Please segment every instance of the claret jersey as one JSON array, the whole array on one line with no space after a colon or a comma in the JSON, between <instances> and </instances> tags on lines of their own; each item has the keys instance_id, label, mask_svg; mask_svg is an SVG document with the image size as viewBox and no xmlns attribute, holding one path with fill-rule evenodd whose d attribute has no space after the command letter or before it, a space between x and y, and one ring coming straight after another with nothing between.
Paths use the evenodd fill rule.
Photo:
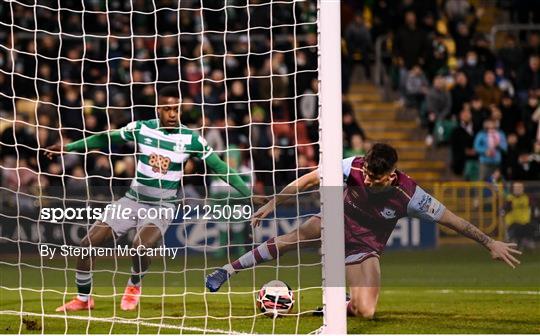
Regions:
<instances>
[{"instance_id":1,"label":"claret jersey","mask_svg":"<svg viewBox=\"0 0 540 336\"><path fill-rule=\"evenodd\" d=\"M438 222L446 208L440 202L418 186L414 180L399 170L396 171L397 177L390 188L386 191L377 193L371 193L364 184L364 175L362 171L365 162L363 157L353 157L342 160L344 182L346 187L344 193L345 233L346 255L375 252L381 254L398 220L403 217L414 217Z\"/></svg>"}]
</instances>

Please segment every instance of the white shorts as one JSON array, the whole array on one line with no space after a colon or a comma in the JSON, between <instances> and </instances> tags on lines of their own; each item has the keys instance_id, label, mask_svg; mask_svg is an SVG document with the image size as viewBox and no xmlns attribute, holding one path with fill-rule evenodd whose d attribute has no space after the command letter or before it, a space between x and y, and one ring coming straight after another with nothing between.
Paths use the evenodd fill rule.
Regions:
<instances>
[{"instance_id":1,"label":"white shorts","mask_svg":"<svg viewBox=\"0 0 540 336\"><path fill-rule=\"evenodd\" d=\"M175 207L171 204L154 205L137 202L127 197L123 197L118 200L113 202L107 207L103 210L103 217L102 221L111 227L117 236L123 236L130 228L141 228L146 225L152 224L158 227L161 231L163 236L169 226L174 219L174 213Z\"/></svg>"},{"instance_id":2,"label":"white shorts","mask_svg":"<svg viewBox=\"0 0 540 336\"><path fill-rule=\"evenodd\" d=\"M370 252L362 252L350 255L345 258L345 264L348 265L358 264L372 257L376 257L378 258L380 257L378 253L374 251Z\"/></svg>"}]
</instances>

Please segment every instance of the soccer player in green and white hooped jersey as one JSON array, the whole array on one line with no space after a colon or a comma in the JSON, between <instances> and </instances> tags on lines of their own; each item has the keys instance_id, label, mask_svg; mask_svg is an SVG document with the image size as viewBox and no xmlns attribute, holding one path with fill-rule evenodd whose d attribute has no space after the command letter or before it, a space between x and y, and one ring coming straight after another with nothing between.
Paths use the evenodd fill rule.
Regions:
<instances>
[{"instance_id":1,"label":"soccer player in green and white hooped jersey","mask_svg":"<svg viewBox=\"0 0 540 336\"><path fill-rule=\"evenodd\" d=\"M215 154L203 138L193 131L180 124L180 95L177 87L169 86L159 91L157 111L159 118L153 120L135 121L120 129L102 133L62 146L57 144L47 148L47 156L52 159L54 155L64 152L89 150L99 148L107 148L110 139L111 143L135 142L138 153L137 170L136 175L126 195L113 203L116 207L129 208L132 214L138 214L140 209L158 208L157 213L171 213L158 210L164 207L175 208L178 190L183 173L183 165L189 157L194 156L204 160L209 168L225 181L234 187L242 196L249 197L251 192L239 175ZM95 222L81 242L81 247L98 247L110 240L122 236L131 228L138 228L133 242L133 247L141 246L153 248L163 236L167 228L174 218L135 218L131 215L126 218L110 218L105 211L104 219ZM55 310L60 312L86 310L94 308L94 301L91 296L92 280L92 268L95 258L77 258L76 282L79 295ZM135 255L133 259L132 273L121 301L121 310L133 310L137 307L141 293L141 281L151 262L150 256Z\"/></svg>"}]
</instances>

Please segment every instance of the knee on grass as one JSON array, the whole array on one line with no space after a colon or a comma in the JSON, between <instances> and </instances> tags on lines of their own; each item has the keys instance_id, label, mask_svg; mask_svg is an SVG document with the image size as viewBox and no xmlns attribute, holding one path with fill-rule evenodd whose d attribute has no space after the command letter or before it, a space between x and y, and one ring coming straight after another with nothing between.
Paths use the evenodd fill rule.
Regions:
<instances>
[{"instance_id":1,"label":"knee on grass","mask_svg":"<svg viewBox=\"0 0 540 336\"><path fill-rule=\"evenodd\" d=\"M351 301L348 306L348 310L350 314L356 317L358 317L366 319L373 319L376 310L375 306L371 305L363 304L359 302Z\"/></svg>"}]
</instances>

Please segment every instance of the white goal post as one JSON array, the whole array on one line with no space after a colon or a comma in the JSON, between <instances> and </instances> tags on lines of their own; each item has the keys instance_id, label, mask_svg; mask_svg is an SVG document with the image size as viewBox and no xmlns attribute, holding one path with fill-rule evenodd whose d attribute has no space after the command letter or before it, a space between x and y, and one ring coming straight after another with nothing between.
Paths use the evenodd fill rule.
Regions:
<instances>
[{"instance_id":1,"label":"white goal post","mask_svg":"<svg viewBox=\"0 0 540 336\"><path fill-rule=\"evenodd\" d=\"M346 334L347 330L345 295L345 272L343 196L342 192L343 178L341 164L342 159L341 66L340 0L320 0L320 19L319 23L320 45L319 49L320 67L320 99L321 155L320 164L322 173L321 180L321 188L323 267L323 299L325 310L323 332L329 334Z\"/></svg>"}]
</instances>

